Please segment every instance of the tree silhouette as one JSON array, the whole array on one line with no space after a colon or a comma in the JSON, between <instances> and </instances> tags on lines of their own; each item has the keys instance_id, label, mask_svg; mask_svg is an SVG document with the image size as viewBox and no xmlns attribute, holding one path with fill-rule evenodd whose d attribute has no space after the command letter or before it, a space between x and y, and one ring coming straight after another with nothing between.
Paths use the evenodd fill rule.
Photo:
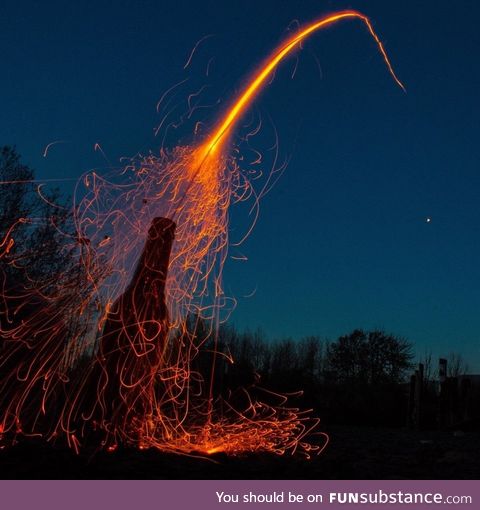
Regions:
<instances>
[{"instance_id":1,"label":"tree silhouette","mask_svg":"<svg viewBox=\"0 0 480 510\"><path fill-rule=\"evenodd\" d=\"M412 345L405 340L378 330L367 332L359 329L339 338L329 346L327 357L329 366L335 373L340 382L360 382L369 384L388 383L397 383L402 382L407 370L411 367L413 356Z\"/></svg>"},{"instance_id":2,"label":"tree silhouette","mask_svg":"<svg viewBox=\"0 0 480 510\"><path fill-rule=\"evenodd\" d=\"M74 317L73 310L81 295L79 282L80 266L75 263L75 239L70 209L61 202L58 190L48 191L34 181L34 172L20 161L20 157L13 147L0 147L0 355L0 420L4 431L13 432L19 428L27 432L32 432L34 425L37 430L47 431L58 409L58 396L62 394L69 363L68 343L84 329L82 321Z\"/></svg>"},{"instance_id":3,"label":"tree silhouette","mask_svg":"<svg viewBox=\"0 0 480 510\"><path fill-rule=\"evenodd\" d=\"M57 290L59 285L58 276L66 273L73 264L72 252L65 241L73 231L71 223L71 211L61 200L59 189L47 190L34 182L34 171L20 162L20 157L15 148L5 146L0 149L0 274L3 279L3 290L12 293L35 289L41 290L42 295L49 295Z\"/></svg>"},{"instance_id":4,"label":"tree silhouette","mask_svg":"<svg viewBox=\"0 0 480 510\"><path fill-rule=\"evenodd\" d=\"M447 359L447 373L448 377L458 377L464 375L468 372L468 365L463 358L461 354L457 353L451 352Z\"/></svg>"}]
</instances>

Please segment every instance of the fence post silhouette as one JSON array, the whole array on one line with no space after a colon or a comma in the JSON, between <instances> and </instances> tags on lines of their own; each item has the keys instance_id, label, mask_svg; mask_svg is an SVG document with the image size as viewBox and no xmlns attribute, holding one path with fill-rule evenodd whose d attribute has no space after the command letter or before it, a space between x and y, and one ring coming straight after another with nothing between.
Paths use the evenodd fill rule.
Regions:
<instances>
[{"instance_id":1,"label":"fence post silhouette","mask_svg":"<svg viewBox=\"0 0 480 510\"><path fill-rule=\"evenodd\" d=\"M424 386L424 365L420 362L416 371L415 374L411 376L409 393L408 416L408 426L412 428L419 429L423 426L423 408Z\"/></svg>"}]
</instances>

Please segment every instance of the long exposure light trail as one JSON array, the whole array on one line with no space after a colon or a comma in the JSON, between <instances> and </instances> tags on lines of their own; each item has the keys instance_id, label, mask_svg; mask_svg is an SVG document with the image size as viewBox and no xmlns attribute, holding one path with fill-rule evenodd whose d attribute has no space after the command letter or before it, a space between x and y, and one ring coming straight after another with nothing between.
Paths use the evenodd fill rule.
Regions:
<instances>
[{"instance_id":1,"label":"long exposure light trail","mask_svg":"<svg viewBox=\"0 0 480 510\"><path fill-rule=\"evenodd\" d=\"M240 168L239 149L232 144L230 136L277 66L308 37L317 31L344 19L358 19L365 24L394 80L404 90L368 17L352 10L335 13L307 25L280 45L256 72L232 104L200 143L160 149L159 154L130 158L122 168L101 176L95 171L86 173L77 183L72 214L75 234L64 234L65 251L74 254L76 264L62 274L36 281L22 265L24 255L18 250L11 254L17 229L25 223L38 225L42 218L19 218L1 239L0 255L9 265L25 272L22 290L4 280L0 313L0 368L0 436L14 444L17 434L41 436L49 440L65 440L75 451L93 442L113 452L119 444L187 454L209 455L220 452L234 455L246 452L268 451L279 454L300 451L308 455L321 452L325 444L305 440L320 422L308 412L288 407L286 397L263 390L264 400L242 388L240 406L226 395L214 393L217 364L234 362L216 340L221 315L232 306L223 289L223 269L229 246L229 206L256 196L251 178ZM206 371L200 367L199 352L209 352L213 363ZM54 206L39 189L39 198ZM19 309L21 321L12 320Z\"/></svg>"},{"instance_id":2,"label":"long exposure light trail","mask_svg":"<svg viewBox=\"0 0 480 510\"><path fill-rule=\"evenodd\" d=\"M251 101L260 90L269 76L282 60L290 54L305 39L315 32L332 24L338 21L349 18L356 18L364 22L377 45L379 50L390 73L397 84L405 91L405 87L396 75L382 43L374 30L370 21L366 16L356 11L343 11L326 17L309 25L294 36L284 44L266 61L264 65L249 83L245 90L227 113L206 143L204 148L205 154L217 150L221 141L233 127L235 122L250 105Z\"/></svg>"}]
</instances>

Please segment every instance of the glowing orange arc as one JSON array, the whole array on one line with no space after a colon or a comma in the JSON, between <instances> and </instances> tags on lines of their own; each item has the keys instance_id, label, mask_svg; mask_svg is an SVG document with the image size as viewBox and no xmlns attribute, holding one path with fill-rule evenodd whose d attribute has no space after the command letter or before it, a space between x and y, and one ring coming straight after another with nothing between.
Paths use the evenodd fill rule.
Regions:
<instances>
[{"instance_id":1,"label":"glowing orange arc","mask_svg":"<svg viewBox=\"0 0 480 510\"><path fill-rule=\"evenodd\" d=\"M314 32L331 24L342 19L349 18L357 18L363 21L366 25L371 35L375 41L387 67L391 75L397 84L405 91L405 87L396 75L384 48L379 38L374 30L368 17L357 11L343 11L328 16L310 24L278 49L266 62L249 84L234 105L227 113L204 147L204 157L216 150L220 141L229 131L232 127L234 123L248 107L250 103L275 67L300 43L308 36Z\"/></svg>"}]
</instances>

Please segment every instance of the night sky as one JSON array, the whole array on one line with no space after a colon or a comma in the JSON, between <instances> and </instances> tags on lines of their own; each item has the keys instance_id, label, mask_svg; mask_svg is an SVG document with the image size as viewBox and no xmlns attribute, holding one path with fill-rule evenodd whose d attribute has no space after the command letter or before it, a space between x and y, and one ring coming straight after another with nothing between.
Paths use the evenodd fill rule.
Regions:
<instances>
[{"instance_id":1,"label":"night sky","mask_svg":"<svg viewBox=\"0 0 480 510\"><path fill-rule=\"evenodd\" d=\"M477 260L480 249L480 223L478 201L480 188L479 99L480 3L472 1L311 1L275 0L210 1L150 1L41 2L3 1L0 10L0 48L2 61L0 87L0 144L13 144L40 179L73 179L59 183L66 193L72 193L74 179L92 167L101 172L119 164L119 157L159 150L159 140L152 135L160 119L154 107L165 90L187 77L191 80L176 93L179 102L206 83L205 103L220 104L200 110L196 118L209 126L252 71L283 38L294 20L304 23L339 9L356 8L370 17L408 94L395 85L365 27L358 21L345 21L311 37L300 53L294 79L295 57L286 62L257 100L252 114L266 125L253 144L265 153L273 143L272 126L279 132L280 156L291 161L272 191L262 201L259 221L250 237L237 251L248 257L248 262L227 262L225 289L239 300L231 320L241 328L263 328L271 338L316 334L332 339L355 328L382 328L413 341L420 356L428 348L437 356L459 351L467 358L471 371L480 371L480 272ZM240 238L247 224L245 207L232 211L232 241ZM188 142L192 125L188 123L171 136L167 143ZM200 44L188 69L183 68L195 43L207 35L212 35ZM66 142L52 146L44 159L45 145L56 140ZM93 146L99 142L109 162ZM210 60L209 77L204 72Z\"/></svg>"}]
</instances>

